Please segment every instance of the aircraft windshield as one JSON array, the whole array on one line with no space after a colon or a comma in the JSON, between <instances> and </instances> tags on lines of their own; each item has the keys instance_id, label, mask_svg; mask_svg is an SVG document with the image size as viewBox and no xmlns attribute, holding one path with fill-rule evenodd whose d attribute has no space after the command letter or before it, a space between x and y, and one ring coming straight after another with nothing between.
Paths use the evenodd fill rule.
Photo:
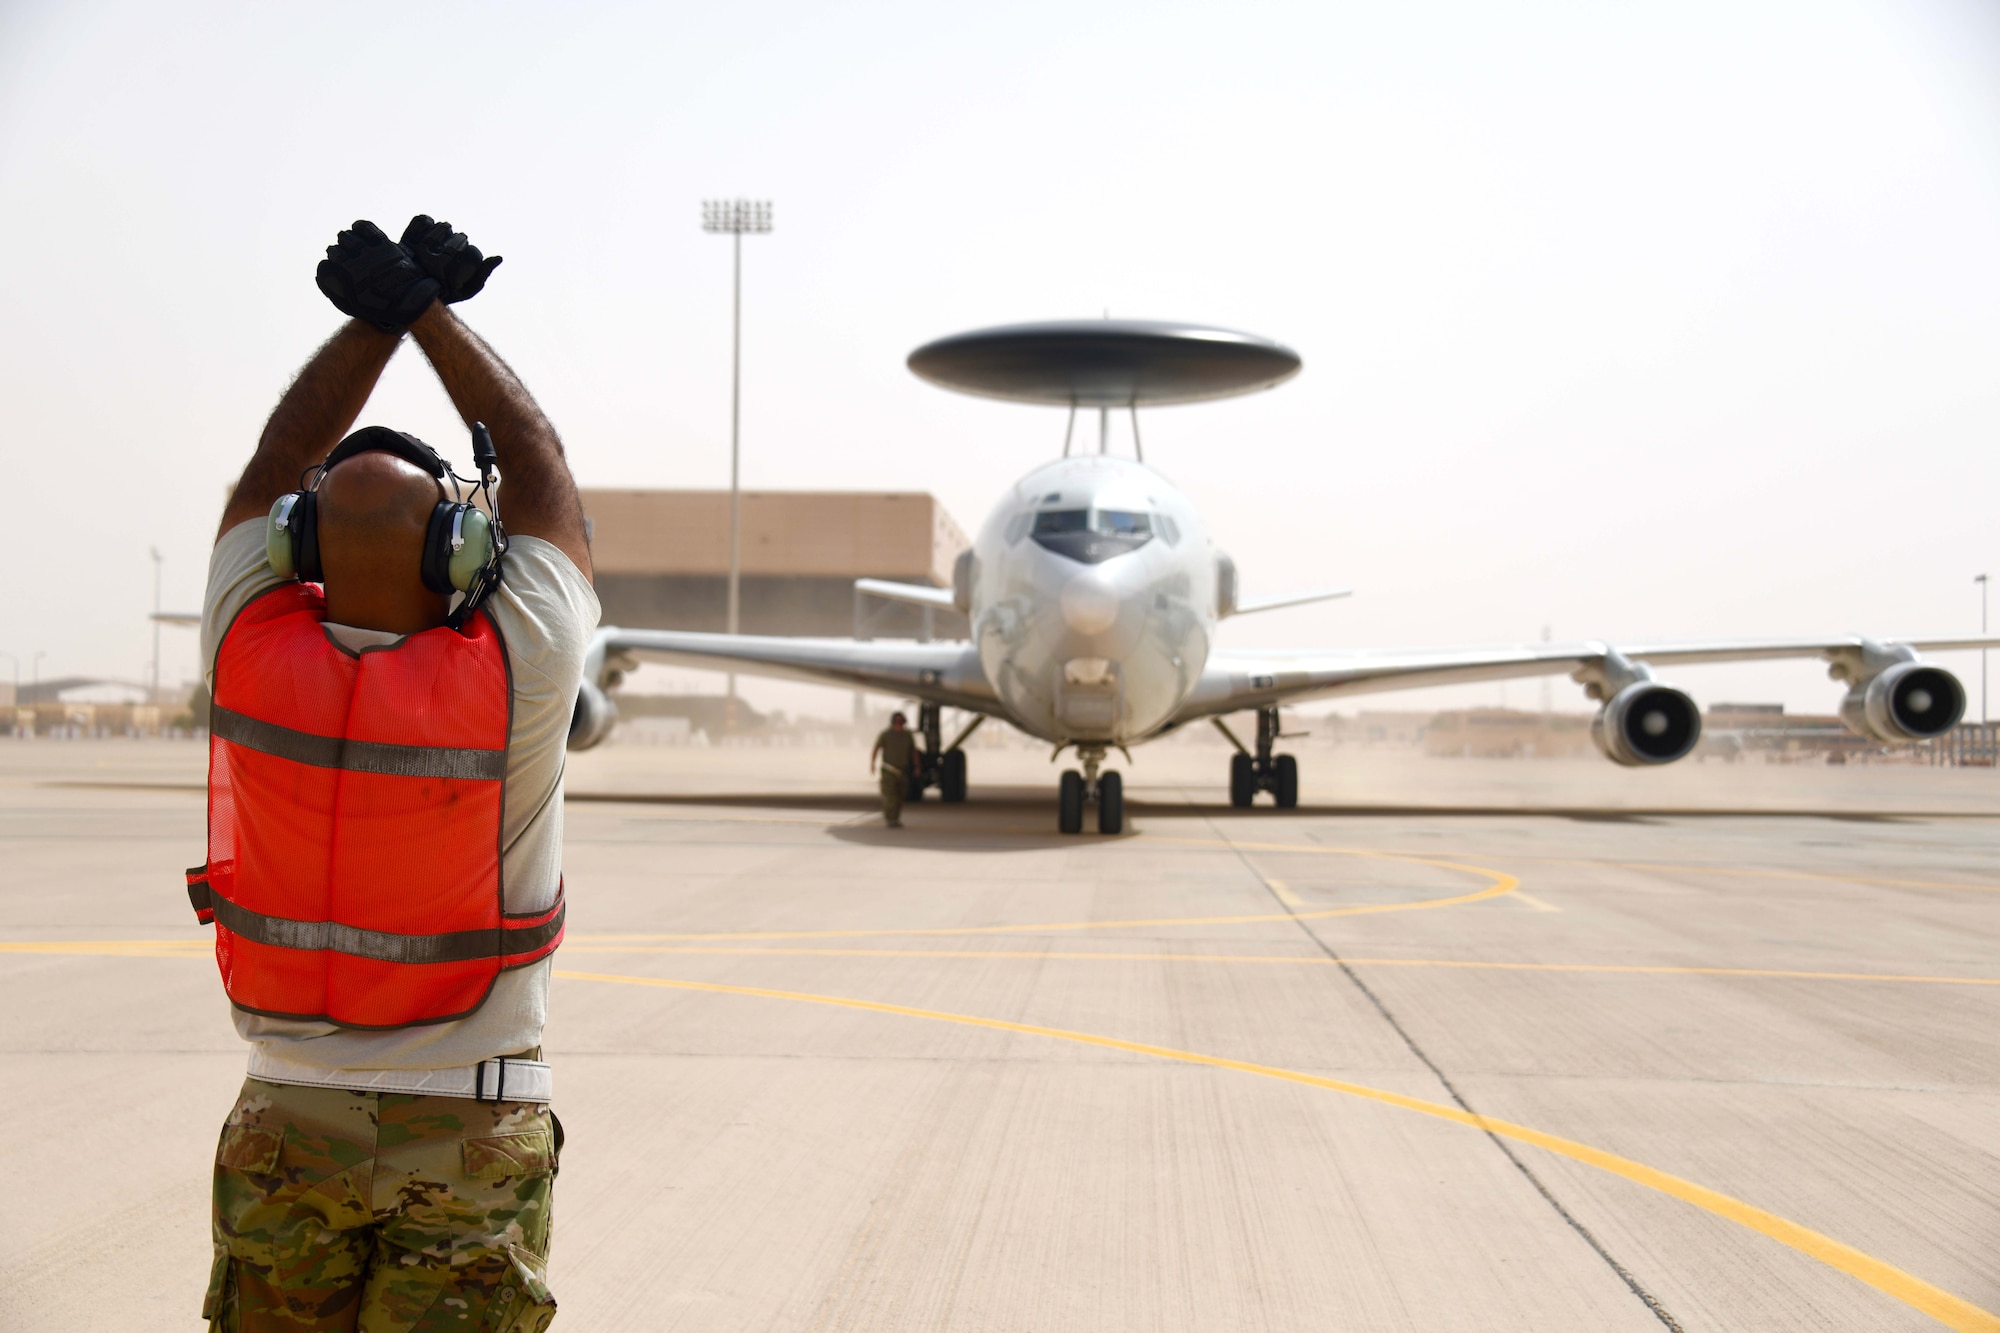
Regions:
<instances>
[{"instance_id":1,"label":"aircraft windshield","mask_svg":"<svg viewBox=\"0 0 2000 1333\"><path fill-rule=\"evenodd\" d=\"M1032 535L1038 544L1053 552L1081 562L1095 564L1136 549L1146 543L1154 533L1152 515L1143 512L1099 509L1044 510L1035 516Z\"/></svg>"},{"instance_id":2,"label":"aircraft windshield","mask_svg":"<svg viewBox=\"0 0 2000 1333\"><path fill-rule=\"evenodd\" d=\"M1103 534L1126 536L1149 536L1152 532L1151 515L1139 512L1108 510L1094 510L1092 514L1092 530Z\"/></svg>"}]
</instances>

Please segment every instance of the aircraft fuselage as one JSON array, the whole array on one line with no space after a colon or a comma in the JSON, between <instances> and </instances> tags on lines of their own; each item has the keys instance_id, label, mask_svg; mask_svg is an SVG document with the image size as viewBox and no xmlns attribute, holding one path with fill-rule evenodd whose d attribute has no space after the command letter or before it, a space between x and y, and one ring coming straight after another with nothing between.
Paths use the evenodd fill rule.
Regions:
<instances>
[{"instance_id":1,"label":"aircraft fuselage","mask_svg":"<svg viewBox=\"0 0 2000 1333\"><path fill-rule=\"evenodd\" d=\"M970 595L972 633L984 672L1015 725L1047 741L1122 745L1146 739L1170 721L1197 681L1210 651L1218 613L1217 554L1197 509L1164 477L1139 462L1100 454L1052 461L1021 479L988 518L974 543Z\"/></svg>"}]
</instances>

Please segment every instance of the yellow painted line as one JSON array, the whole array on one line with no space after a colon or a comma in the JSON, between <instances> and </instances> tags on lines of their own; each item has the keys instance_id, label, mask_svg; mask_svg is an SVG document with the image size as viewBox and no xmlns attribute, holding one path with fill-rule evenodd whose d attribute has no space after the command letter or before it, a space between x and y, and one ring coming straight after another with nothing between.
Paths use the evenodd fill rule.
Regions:
<instances>
[{"instance_id":1,"label":"yellow painted line","mask_svg":"<svg viewBox=\"0 0 2000 1333\"><path fill-rule=\"evenodd\" d=\"M1350 957L1135 952L873 949L821 948L768 946L727 946L564 943L563 954L657 954L681 956L748 956L910 958L969 960L1173 962L1326 967L1337 965L1540 972L1658 975L1699 975L1794 980L1912 983L2000 988L2000 978L1881 973L1711 967L1687 965L1610 964Z\"/></svg>"},{"instance_id":2,"label":"yellow painted line","mask_svg":"<svg viewBox=\"0 0 2000 1333\"><path fill-rule=\"evenodd\" d=\"M1515 900L1535 910L1547 913L1554 913L1562 910L1538 898L1518 889L1513 896Z\"/></svg>"},{"instance_id":3,"label":"yellow painted line","mask_svg":"<svg viewBox=\"0 0 2000 1333\"><path fill-rule=\"evenodd\" d=\"M2000 884L1969 883L1836 874L1807 870L1707 865L1692 863L1655 863L1629 862L1599 858L1574 858L1527 856L1509 852L1504 859L1535 864L1592 866L1649 871L1759 878L1795 879L1892 887L1979 892L2000 892Z\"/></svg>"},{"instance_id":4,"label":"yellow painted line","mask_svg":"<svg viewBox=\"0 0 2000 1333\"><path fill-rule=\"evenodd\" d=\"M1488 1132L1552 1152L1686 1202L1767 1237L1862 1282L1961 1333L2000 1333L2000 1317L1894 1266L1814 1230L1726 1194L1589 1145L1513 1123L1471 1114L1458 1108L1371 1087L1282 1068L1070 1030L836 996L660 978L562 971L554 974L567 979L707 992L827 1005L1043 1037L1146 1056L1218 1068L1322 1088Z\"/></svg>"},{"instance_id":5,"label":"yellow painted line","mask_svg":"<svg viewBox=\"0 0 2000 1333\"><path fill-rule=\"evenodd\" d=\"M562 954L655 954L679 956L907 958L977 960L1218 963L1240 965L1355 966L1598 974L1695 975L1775 979L2000 987L2000 978L1857 972L1710 967L1690 965L1610 964L1353 957L1337 960L1320 956L1010 950L947 950L785 947L752 945L720 946L565 942ZM207 958L213 952L209 941L80 940L76 941L0 942L0 952L119 957Z\"/></svg>"},{"instance_id":6,"label":"yellow painted line","mask_svg":"<svg viewBox=\"0 0 2000 1333\"><path fill-rule=\"evenodd\" d=\"M1103 921L1082 921L966 927L836 929L832 930L649 933L571 935L569 939L577 943L699 940L848 938L890 936L956 936L998 934L1036 934L1072 931L1281 922L1444 908L1491 899L1518 891L1520 880L1506 872L1436 858L1374 850L1281 844L1242 844L1209 839L1188 841L1240 850L1256 850L1373 858L1442 868L1488 879L1488 887L1467 894L1401 903L1372 904L1298 912Z\"/></svg>"},{"instance_id":7,"label":"yellow painted line","mask_svg":"<svg viewBox=\"0 0 2000 1333\"><path fill-rule=\"evenodd\" d=\"M211 940L129 940L0 942L0 952L35 954L136 956L180 957L185 956L206 956L214 950Z\"/></svg>"},{"instance_id":8,"label":"yellow painted line","mask_svg":"<svg viewBox=\"0 0 2000 1333\"><path fill-rule=\"evenodd\" d=\"M1293 891L1281 880L1264 877L1264 881L1281 903L1292 908L1303 908L1311 905ZM1517 897L1520 892L1516 890Z\"/></svg>"}]
</instances>

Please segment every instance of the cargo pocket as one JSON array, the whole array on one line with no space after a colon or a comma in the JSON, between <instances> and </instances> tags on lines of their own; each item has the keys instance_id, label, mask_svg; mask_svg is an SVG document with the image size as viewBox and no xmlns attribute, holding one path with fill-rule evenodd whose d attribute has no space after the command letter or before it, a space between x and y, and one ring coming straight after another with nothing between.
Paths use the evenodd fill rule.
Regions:
<instances>
[{"instance_id":1,"label":"cargo pocket","mask_svg":"<svg viewBox=\"0 0 2000 1333\"><path fill-rule=\"evenodd\" d=\"M230 1302L233 1268L227 1248L217 1245L210 1276L201 1311L201 1317L210 1322L211 1331L224 1329L224 1315Z\"/></svg>"},{"instance_id":2,"label":"cargo pocket","mask_svg":"<svg viewBox=\"0 0 2000 1333\"><path fill-rule=\"evenodd\" d=\"M275 1172L283 1143L283 1133L244 1125L227 1125L220 1136L216 1161L218 1166L251 1174L268 1175Z\"/></svg>"},{"instance_id":3,"label":"cargo pocket","mask_svg":"<svg viewBox=\"0 0 2000 1333\"><path fill-rule=\"evenodd\" d=\"M509 1259L508 1272L489 1310L487 1328L493 1333L542 1333L552 1324L558 1306L546 1284L546 1260L519 1245L510 1245L506 1248Z\"/></svg>"}]
</instances>

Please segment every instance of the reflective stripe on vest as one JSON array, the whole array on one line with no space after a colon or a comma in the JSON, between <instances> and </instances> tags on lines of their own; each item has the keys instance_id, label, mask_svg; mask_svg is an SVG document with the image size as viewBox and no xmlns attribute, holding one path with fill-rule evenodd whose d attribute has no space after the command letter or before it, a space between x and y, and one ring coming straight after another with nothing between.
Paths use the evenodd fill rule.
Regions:
<instances>
[{"instance_id":1,"label":"reflective stripe on vest","mask_svg":"<svg viewBox=\"0 0 2000 1333\"><path fill-rule=\"evenodd\" d=\"M214 736L257 751L312 766L405 777L437 777L476 780L504 780L506 770L506 750L460 749L350 740L344 737L318 735L251 718L217 705L211 705L211 731Z\"/></svg>"},{"instance_id":2,"label":"reflective stripe on vest","mask_svg":"<svg viewBox=\"0 0 2000 1333\"><path fill-rule=\"evenodd\" d=\"M565 913L560 881L548 906L529 914L505 912L500 847L512 697L505 647L489 616L476 614L463 630L434 628L380 647L350 651L327 637L323 597L312 585L287 584L255 598L228 628L216 653L210 748L209 861L187 876L196 916L215 925L217 958L231 1002L254 1013L382 1029L448 1021L478 1010L501 971L546 958L561 942Z\"/></svg>"},{"instance_id":3,"label":"reflective stripe on vest","mask_svg":"<svg viewBox=\"0 0 2000 1333\"><path fill-rule=\"evenodd\" d=\"M201 923L217 922L243 938L275 947L305 950L328 950L356 957L406 964L421 964L510 957L540 951L558 942L564 933L566 906L559 886L557 903L546 912L506 919L498 932L486 928L426 936L366 930L328 921L302 921L256 913L214 895L205 877L206 866L190 870L190 897Z\"/></svg>"}]
</instances>

